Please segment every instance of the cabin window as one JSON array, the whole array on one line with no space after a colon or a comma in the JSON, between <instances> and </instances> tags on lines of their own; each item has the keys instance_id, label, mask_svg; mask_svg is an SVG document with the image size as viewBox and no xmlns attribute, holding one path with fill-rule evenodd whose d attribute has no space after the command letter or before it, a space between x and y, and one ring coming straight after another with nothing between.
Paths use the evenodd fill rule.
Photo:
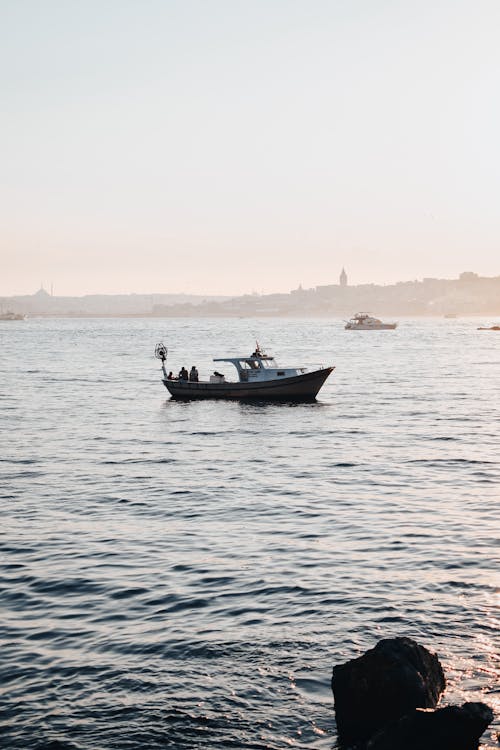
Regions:
<instances>
[{"instance_id":1,"label":"cabin window","mask_svg":"<svg viewBox=\"0 0 500 750\"><path fill-rule=\"evenodd\" d=\"M277 371L277 376L284 376L285 374L285 372L283 371Z\"/></svg>"}]
</instances>

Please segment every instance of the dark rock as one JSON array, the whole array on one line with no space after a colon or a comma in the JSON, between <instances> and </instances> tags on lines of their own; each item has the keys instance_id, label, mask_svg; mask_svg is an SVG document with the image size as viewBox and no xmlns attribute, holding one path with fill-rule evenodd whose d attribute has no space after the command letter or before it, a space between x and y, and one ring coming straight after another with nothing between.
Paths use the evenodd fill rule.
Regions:
<instances>
[{"instance_id":1,"label":"dark rock","mask_svg":"<svg viewBox=\"0 0 500 750\"><path fill-rule=\"evenodd\" d=\"M445 686L444 674L437 656L409 638L384 639L373 648L360 657L333 668L332 683L338 732L341 742L348 743L367 740L378 730L418 708L435 708Z\"/></svg>"},{"instance_id":2,"label":"dark rock","mask_svg":"<svg viewBox=\"0 0 500 750\"><path fill-rule=\"evenodd\" d=\"M436 710L416 710L378 733L367 743L367 750L426 750L478 750L480 737L493 719L493 712L488 706L482 703L466 703L461 706L451 706Z\"/></svg>"}]
</instances>

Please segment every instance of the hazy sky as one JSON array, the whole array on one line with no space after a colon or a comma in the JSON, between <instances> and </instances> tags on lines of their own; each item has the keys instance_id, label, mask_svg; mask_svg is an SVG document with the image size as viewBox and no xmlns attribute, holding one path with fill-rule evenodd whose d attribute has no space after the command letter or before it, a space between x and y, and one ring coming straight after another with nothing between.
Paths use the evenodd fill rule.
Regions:
<instances>
[{"instance_id":1,"label":"hazy sky","mask_svg":"<svg viewBox=\"0 0 500 750\"><path fill-rule=\"evenodd\" d=\"M232 293L281 291L336 282L343 265L352 283L393 281L435 276L453 278L466 269L490 276L500 274L500 0L487 0L98 0L0 0L1 164L0 201L1 261L0 294L30 293L53 282L55 294L138 292Z\"/></svg>"}]
</instances>

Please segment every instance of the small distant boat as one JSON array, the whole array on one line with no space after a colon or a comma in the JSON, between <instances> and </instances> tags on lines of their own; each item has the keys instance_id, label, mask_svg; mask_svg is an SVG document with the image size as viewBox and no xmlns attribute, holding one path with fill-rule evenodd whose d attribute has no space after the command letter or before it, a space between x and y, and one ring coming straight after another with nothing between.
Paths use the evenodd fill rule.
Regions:
<instances>
[{"instance_id":1,"label":"small distant boat","mask_svg":"<svg viewBox=\"0 0 500 750\"><path fill-rule=\"evenodd\" d=\"M238 375L238 381L227 381L224 375L215 371L208 380L191 380L184 369L184 378L175 378L166 370L167 348L162 344L158 344L155 351L155 356L162 361L163 383L173 398L182 400L203 399L262 400L300 402L314 401L320 389L333 370L333 366L323 367L310 372L304 367L280 367L272 356L267 355L257 344L255 351L250 355L236 357L214 358L213 362L228 362L236 368Z\"/></svg>"},{"instance_id":2,"label":"small distant boat","mask_svg":"<svg viewBox=\"0 0 500 750\"><path fill-rule=\"evenodd\" d=\"M455 319L457 318L457 314L453 313L446 313L444 316L444 318L449 319Z\"/></svg>"},{"instance_id":3,"label":"small distant boat","mask_svg":"<svg viewBox=\"0 0 500 750\"><path fill-rule=\"evenodd\" d=\"M477 331L478 330L483 330L500 331L500 325L492 325L494 326L486 327L478 327Z\"/></svg>"},{"instance_id":4,"label":"small distant boat","mask_svg":"<svg viewBox=\"0 0 500 750\"><path fill-rule=\"evenodd\" d=\"M345 330L392 330L396 328L398 324L396 323L384 323L380 320L364 312L361 312L354 315L345 325Z\"/></svg>"},{"instance_id":5,"label":"small distant boat","mask_svg":"<svg viewBox=\"0 0 500 750\"><path fill-rule=\"evenodd\" d=\"M19 313L15 313L10 311L0 313L0 321L14 321L25 320L27 316L24 314Z\"/></svg>"}]
</instances>

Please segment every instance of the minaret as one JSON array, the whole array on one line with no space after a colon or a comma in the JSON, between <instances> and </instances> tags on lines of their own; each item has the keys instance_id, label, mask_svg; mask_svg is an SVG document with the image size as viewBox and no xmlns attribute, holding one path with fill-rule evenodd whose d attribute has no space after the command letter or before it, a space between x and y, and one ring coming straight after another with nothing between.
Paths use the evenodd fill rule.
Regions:
<instances>
[{"instance_id":1,"label":"minaret","mask_svg":"<svg viewBox=\"0 0 500 750\"><path fill-rule=\"evenodd\" d=\"M341 287L346 287L348 282L347 275L344 268L343 267L339 278L339 282Z\"/></svg>"}]
</instances>

